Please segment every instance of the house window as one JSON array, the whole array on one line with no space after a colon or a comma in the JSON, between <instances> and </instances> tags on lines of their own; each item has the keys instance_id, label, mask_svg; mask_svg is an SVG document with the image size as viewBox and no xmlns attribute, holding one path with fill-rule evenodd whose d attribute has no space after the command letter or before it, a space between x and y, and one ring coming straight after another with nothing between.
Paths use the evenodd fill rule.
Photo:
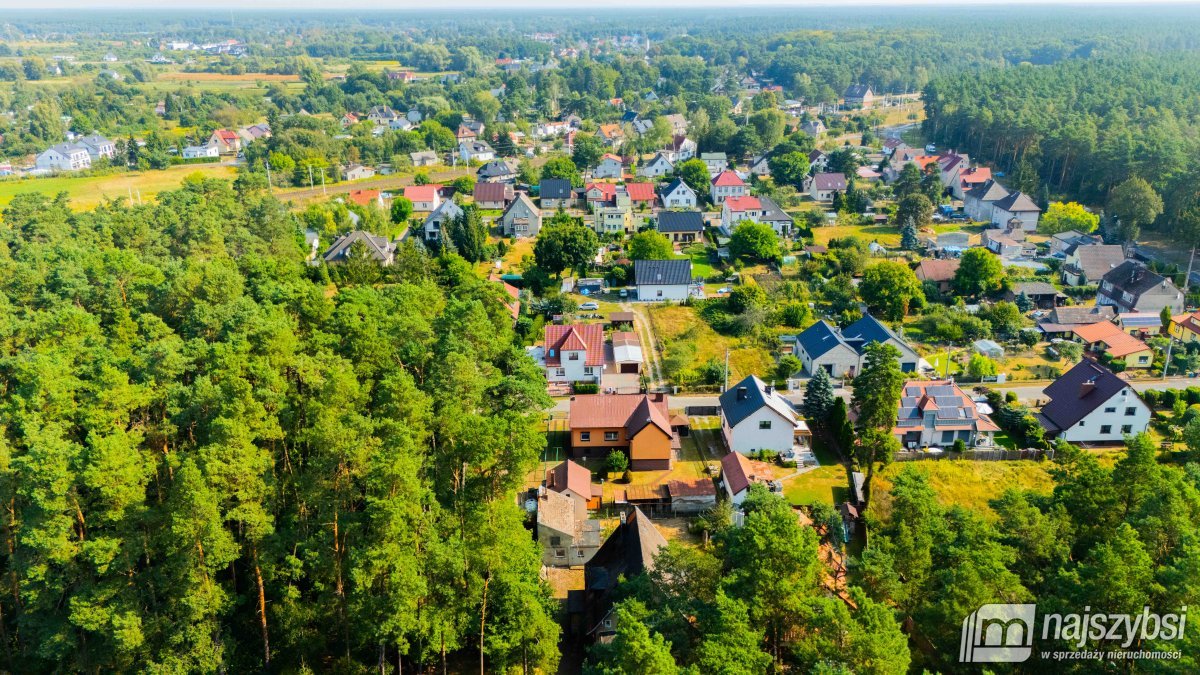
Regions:
<instances>
[{"instance_id":1,"label":"house window","mask_svg":"<svg viewBox=\"0 0 1200 675\"><path fill-rule=\"evenodd\" d=\"M759 429L766 430L771 429L772 423L770 420L759 421Z\"/></svg>"},{"instance_id":2,"label":"house window","mask_svg":"<svg viewBox=\"0 0 1200 675\"><path fill-rule=\"evenodd\" d=\"M594 373L594 368L591 366L585 366L584 370L584 374L587 375L593 375Z\"/></svg>"},{"instance_id":3,"label":"house window","mask_svg":"<svg viewBox=\"0 0 1200 675\"><path fill-rule=\"evenodd\" d=\"M1121 433L1126 435L1132 433L1132 425L1123 425L1121 428Z\"/></svg>"},{"instance_id":4,"label":"house window","mask_svg":"<svg viewBox=\"0 0 1200 675\"><path fill-rule=\"evenodd\" d=\"M1139 364L1145 364L1149 362L1149 356L1145 355L1139 356Z\"/></svg>"},{"instance_id":5,"label":"house window","mask_svg":"<svg viewBox=\"0 0 1200 675\"><path fill-rule=\"evenodd\" d=\"M1134 416L1136 413L1136 407L1126 407L1125 410L1125 416Z\"/></svg>"},{"instance_id":6,"label":"house window","mask_svg":"<svg viewBox=\"0 0 1200 675\"><path fill-rule=\"evenodd\" d=\"M576 557L579 558L583 558L585 553L581 550L576 550Z\"/></svg>"},{"instance_id":7,"label":"house window","mask_svg":"<svg viewBox=\"0 0 1200 675\"><path fill-rule=\"evenodd\" d=\"M606 431L604 435L605 441L618 441L618 433L615 431Z\"/></svg>"},{"instance_id":8,"label":"house window","mask_svg":"<svg viewBox=\"0 0 1200 675\"><path fill-rule=\"evenodd\" d=\"M550 539L550 545L553 547L557 547L561 546L561 537L557 536L552 536Z\"/></svg>"},{"instance_id":9,"label":"house window","mask_svg":"<svg viewBox=\"0 0 1200 675\"><path fill-rule=\"evenodd\" d=\"M590 432L586 431L582 431L584 432L580 432L580 442L590 442Z\"/></svg>"},{"instance_id":10,"label":"house window","mask_svg":"<svg viewBox=\"0 0 1200 675\"><path fill-rule=\"evenodd\" d=\"M565 550L561 549L554 549L554 558L566 558Z\"/></svg>"},{"instance_id":11,"label":"house window","mask_svg":"<svg viewBox=\"0 0 1200 675\"><path fill-rule=\"evenodd\" d=\"M1100 430L1100 434L1111 434L1112 425L1101 425Z\"/></svg>"},{"instance_id":12,"label":"house window","mask_svg":"<svg viewBox=\"0 0 1200 675\"><path fill-rule=\"evenodd\" d=\"M1104 413L1108 414L1117 412L1116 411L1116 407L1112 407L1107 407L1104 409Z\"/></svg>"},{"instance_id":13,"label":"house window","mask_svg":"<svg viewBox=\"0 0 1200 675\"><path fill-rule=\"evenodd\" d=\"M661 289L657 291L657 297L663 297L663 289L662 291Z\"/></svg>"},{"instance_id":14,"label":"house window","mask_svg":"<svg viewBox=\"0 0 1200 675\"><path fill-rule=\"evenodd\" d=\"M568 360L572 361L576 361L579 360L579 352L570 352L569 351Z\"/></svg>"},{"instance_id":15,"label":"house window","mask_svg":"<svg viewBox=\"0 0 1200 675\"><path fill-rule=\"evenodd\" d=\"M952 443L955 435L953 431L943 431L942 434L942 443L947 444Z\"/></svg>"},{"instance_id":16,"label":"house window","mask_svg":"<svg viewBox=\"0 0 1200 675\"><path fill-rule=\"evenodd\" d=\"M564 368L557 368L556 371L556 376L561 377L565 377L566 373Z\"/></svg>"}]
</instances>

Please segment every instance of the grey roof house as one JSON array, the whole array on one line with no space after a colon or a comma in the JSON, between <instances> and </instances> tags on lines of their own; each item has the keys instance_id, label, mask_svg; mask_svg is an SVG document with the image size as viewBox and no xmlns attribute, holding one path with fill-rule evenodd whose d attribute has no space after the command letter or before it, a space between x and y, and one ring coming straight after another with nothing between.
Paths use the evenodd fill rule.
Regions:
<instances>
[{"instance_id":1,"label":"grey roof house","mask_svg":"<svg viewBox=\"0 0 1200 675\"><path fill-rule=\"evenodd\" d=\"M817 369L824 369L832 377L854 377L861 371L864 353L867 345L880 342L890 344L900 351L899 365L904 372L916 372L921 358L909 345L887 326L870 315L866 316L841 330L826 321L820 321L799 334L796 339L799 358L809 374L815 373Z\"/></svg>"},{"instance_id":2,"label":"grey roof house","mask_svg":"<svg viewBox=\"0 0 1200 675\"><path fill-rule=\"evenodd\" d=\"M689 243L703 238L704 224L703 214L698 211L669 211L665 210L659 212L656 222L656 229L674 242L679 243Z\"/></svg>"},{"instance_id":3,"label":"grey roof house","mask_svg":"<svg viewBox=\"0 0 1200 675\"><path fill-rule=\"evenodd\" d=\"M371 258L385 266L389 265L394 261L395 244L384 237L377 236L365 231L357 230L338 237L322 256L326 263L333 264L344 262L349 260L355 249L355 244L361 244L361 249L367 257Z\"/></svg>"},{"instance_id":4,"label":"grey roof house","mask_svg":"<svg viewBox=\"0 0 1200 675\"><path fill-rule=\"evenodd\" d=\"M525 192L519 192L511 202L497 221L501 232L506 236L515 237L536 237L540 231L542 219L542 214Z\"/></svg>"},{"instance_id":5,"label":"grey roof house","mask_svg":"<svg viewBox=\"0 0 1200 675\"><path fill-rule=\"evenodd\" d=\"M1173 314L1183 313L1184 299L1182 291L1169 279L1150 270L1142 263L1132 260L1127 260L1103 275L1097 293L1096 304L1112 306L1118 313L1127 312L1158 312L1168 306Z\"/></svg>"},{"instance_id":6,"label":"grey roof house","mask_svg":"<svg viewBox=\"0 0 1200 675\"><path fill-rule=\"evenodd\" d=\"M1151 411L1128 382L1093 360L1085 358L1043 391L1050 399L1037 416L1049 436L1075 443L1121 443L1125 436L1144 432L1150 423Z\"/></svg>"},{"instance_id":7,"label":"grey roof house","mask_svg":"<svg viewBox=\"0 0 1200 675\"><path fill-rule=\"evenodd\" d=\"M640 301L653 301L684 300L689 296L692 279L692 263L690 259L680 260L634 260L634 276Z\"/></svg>"}]
</instances>

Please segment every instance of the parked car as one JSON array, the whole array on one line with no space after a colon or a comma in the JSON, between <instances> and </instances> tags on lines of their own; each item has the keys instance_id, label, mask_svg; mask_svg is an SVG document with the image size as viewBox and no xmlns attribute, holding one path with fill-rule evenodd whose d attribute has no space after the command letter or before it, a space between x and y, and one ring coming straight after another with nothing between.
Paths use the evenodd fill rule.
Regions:
<instances>
[{"instance_id":1,"label":"parked car","mask_svg":"<svg viewBox=\"0 0 1200 675\"><path fill-rule=\"evenodd\" d=\"M585 310L589 310L593 311L599 309L598 303L594 302L585 302L580 305L578 309Z\"/></svg>"}]
</instances>

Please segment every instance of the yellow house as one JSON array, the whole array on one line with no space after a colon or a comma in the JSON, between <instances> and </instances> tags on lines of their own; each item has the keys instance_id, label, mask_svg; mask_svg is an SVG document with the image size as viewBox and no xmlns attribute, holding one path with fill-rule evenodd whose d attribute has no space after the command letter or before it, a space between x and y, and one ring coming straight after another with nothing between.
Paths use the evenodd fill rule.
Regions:
<instances>
[{"instance_id":1,"label":"yellow house","mask_svg":"<svg viewBox=\"0 0 1200 675\"><path fill-rule=\"evenodd\" d=\"M1089 325L1075 327L1073 331L1078 338L1090 351L1107 353L1112 359L1125 361L1126 368L1149 368L1153 363L1153 350L1143 341L1124 332L1113 323L1105 321Z\"/></svg>"},{"instance_id":2,"label":"yellow house","mask_svg":"<svg viewBox=\"0 0 1200 675\"><path fill-rule=\"evenodd\" d=\"M1200 311L1189 314L1184 314L1173 316L1169 327L1169 332L1172 337L1180 340L1186 344L1193 342L1200 342Z\"/></svg>"}]
</instances>

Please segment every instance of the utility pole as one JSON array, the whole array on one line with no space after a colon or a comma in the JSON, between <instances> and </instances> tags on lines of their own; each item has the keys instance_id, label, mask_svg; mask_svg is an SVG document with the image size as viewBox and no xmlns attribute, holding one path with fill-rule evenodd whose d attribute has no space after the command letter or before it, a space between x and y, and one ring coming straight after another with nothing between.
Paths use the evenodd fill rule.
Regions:
<instances>
[{"instance_id":1,"label":"utility pole","mask_svg":"<svg viewBox=\"0 0 1200 675\"><path fill-rule=\"evenodd\" d=\"M325 170L323 167L321 172L322 178L322 184L323 196L327 195L326 194Z\"/></svg>"},{"instance_id":2,"label":"utility pole","mask_svg":"<svg viewBox=\"0 0 1200 675\"><path fill-rule=\"evenodd\" d=\"M1193 245L1191 249L1188 266L1183 285L1184 309L1187 310L1187 296L1190 286L1191 275L1197 246ZM1162 379L1166 381L1171 361L1171 354L1174 342L1174 338L1170 331L1170 325L1167 326L1168 347L1166 351Z\"/></svg>"},{"instance_id":3,"label":"utility pole","mask_svg":"<svg viewBox=\"0 0 1200 675\"><path fill-rule=\"evenodd\" d=\"M265 159L264 161L264 166L267 174L268 182L268 191L270 192L272 185L272 179L269 164Z\"/></svg>"},{"instance_id":4,"label":"utility pole","mask_svg":"<svg viewBox=\"0 0 1200 675\"><path fill-rule=\"evenodd\" d=\"M950 357L950 344L949 341L946 345L946 361L944 371L944 375L946 379L949 379Z\"/></svg>"},{"instance_id":5,"label":"utility pole","mask_svg":"<svg viewBox=\"0 0 1200 675\"><path fill-rule=\"evenodd\" d=\"M308 167L308 171L310 180L310 190L314 189L314 181L312 168L311 163Z\"/></svg>"},{"instance_id":6,"label":"utility pole","mask_svg":"<svg viewBox=\"0 0 1200 675\"><path fill-rule=\"evenodd\" d=\"M730 352L729 348L726 348L725 353L724 381L723 390L728 390L729 386L729 364Z\"/></svg>"}]
</instances>

